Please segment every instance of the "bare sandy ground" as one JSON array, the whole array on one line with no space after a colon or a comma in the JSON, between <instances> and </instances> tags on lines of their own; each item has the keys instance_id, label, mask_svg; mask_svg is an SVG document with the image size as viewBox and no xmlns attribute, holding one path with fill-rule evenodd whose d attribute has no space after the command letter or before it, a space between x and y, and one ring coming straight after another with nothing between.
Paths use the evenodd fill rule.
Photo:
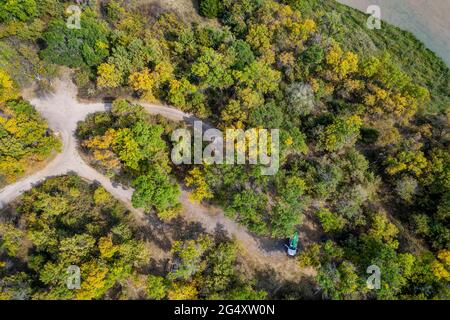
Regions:
<instances>
[{"instance_id":1,"label":"bare sandy ground","mask_svg":"<svg viewBox=\"0 0 450 320\"><path fill-rule=\"evenodd\" d=\"M365 12L370 5L377 5L381 8L382 19L388 22L412 33L428 47L439 56L450 66L450 0L337 0L337 1Z\"/></svg>"}]
</instances>

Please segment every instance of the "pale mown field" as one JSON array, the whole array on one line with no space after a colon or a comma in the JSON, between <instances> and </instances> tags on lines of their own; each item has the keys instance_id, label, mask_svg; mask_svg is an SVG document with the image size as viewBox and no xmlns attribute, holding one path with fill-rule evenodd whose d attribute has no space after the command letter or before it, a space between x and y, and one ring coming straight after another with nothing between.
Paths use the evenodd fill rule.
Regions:
<instances>
[{"instance_id":1,"label":"pale mown field","mask_svg":"<svg viewBox=\"0 0 450 320\"><path fill-rule=\"evenodd\" d=\"M403 29L410 31L428 47L444 60L450 66L450 0L337 0L340 2L365 12L369 5L376 5L380 6L383 19Z\"/></svg>"}]
</instances>

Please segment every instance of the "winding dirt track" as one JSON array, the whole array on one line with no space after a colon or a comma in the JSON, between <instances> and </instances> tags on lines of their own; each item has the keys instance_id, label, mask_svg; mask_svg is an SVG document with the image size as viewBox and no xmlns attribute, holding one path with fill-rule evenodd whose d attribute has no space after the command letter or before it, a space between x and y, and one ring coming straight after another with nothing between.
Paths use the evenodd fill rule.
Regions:
<instances>
[{"instance_id":1,"label":"winding dirt track","mask_svg":"<svg viewBox=\"0 0 450 320\"><path fill-rule=\"evenodd\" d=\"M104 176L85 163L78 152L75 132L78 122L84 120L88 114L108 110L108 105L101 103L79 103L76 98L77 89L72 82L65 80L59 80L55 85L56 91L49 96L30 99L30 101L40 113L48 121L49 127L61 136L63 144L62 152L56 157L42 170L0 190L0 209L8 204L25 192L49 177L61 175L73 172L85 179L98 182L110 193L125 204L136 216L139 222L148 223L142 210L134 209L131 204L132 189L126 189L119 185L113 184L110 179ZM180 200L183 206L182 216L187 220L201 223L207 232L212 232L218 227L224 230L239 243L243 254L257 269L264 270L272 269L281 280L293 281L298 282L305 276L313 276L316 272L311 269L300 269L294 259L288 258L282 249L268 251L261 247L260 241L231 219L227 218L220 209L207 207L191 202L187 193L183 192ZM192 124L196 118L172 107L140 103L149 113L161 115L173 121L185 121Z\"/></svg>"}]
</instances>

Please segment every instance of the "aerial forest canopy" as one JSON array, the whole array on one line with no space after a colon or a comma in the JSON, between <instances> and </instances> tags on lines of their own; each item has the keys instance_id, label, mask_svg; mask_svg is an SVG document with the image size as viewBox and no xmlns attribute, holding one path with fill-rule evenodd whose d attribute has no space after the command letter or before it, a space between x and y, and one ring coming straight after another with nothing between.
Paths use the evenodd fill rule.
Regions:
<instances>
[{"instance_id":1,"label":"aerial forest canopy","mask_svg":"<svg viewBox=\"0 0 450 320\"><path fill-rule=\"evenodd\" d=\"M384 23L381 30L367 30L367 17L332 0L199 0L199 12L203 17L179 17L175 12L158 10L143 1L110 0L83 7L80 29L68 29L65 9L69 2L54 0L0 0L0 24L0 174L11 175L23 169L13 168L7 157L26 159L26 155L14 155L15 146L1 144L14 136L32 155L47 156L53 145L42 134L43 126L26 102L20 101L9 87L37 82L41 91L48 91L57 66L72 67L80 97L90 99L115 98L112 112L94 114L78 126L77 134L82 148L93 164L111 177L134 188L133 205L166 220L176 217L180 211L178 182L191 190L192 201L220 204L228 215L257 235L279 239L291 236L307 218L318 221L325 240L307 247L299 258L299 266L313 266L319 271L316 280L325 298L429 299L449 297L450 265L450 163L448 123L450 118L449 68L410 34ZM209 165L175 166L167 159L171 144L168 137L174 125L144 115L142 110L126 99L168 104L201 118L219 128L255 128L280 129L280 169L275 176L262 176L257 165ZM198 288L186 280L172 285L170 292L159 288L166 279L151 278L152 296L173 298L182 292L190 298L198 294ZM22 136L5 123L15 117L30 121L38 127L35 131L41 142L29 147ZM376 265L384 270L381 277L386 286L377 291L368 291L364 279L369 265ZM94 237L89 255L98 254L95 237L109 241L106 229L93 234L87 229L86 234L76 236ZM56 267L62 253L49 246L52 264ZM0 248L5 255L5 233L0 230ZM48 295L44 280L36 294ZM118 254L113 257L126 266L130 261ZM264 297L249 285L249 296ZM99 298L105 291L85 292ZM216 293L204 293L202 297L217 297ZM89 268L100 267L86 260ZM21 4L12 8L12 1Z\"/></svg>"}]
</instances>

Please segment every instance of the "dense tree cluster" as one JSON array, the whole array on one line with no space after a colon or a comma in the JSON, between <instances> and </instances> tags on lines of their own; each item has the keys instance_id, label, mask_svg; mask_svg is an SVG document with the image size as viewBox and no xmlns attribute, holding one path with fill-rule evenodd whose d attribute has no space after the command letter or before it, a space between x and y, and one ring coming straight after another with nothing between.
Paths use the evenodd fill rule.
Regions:
<instances>
[{"instance_id":1,"label":"dense tree cluster","mask_svg":"<svg viewBox=\"0 0 450 320\"><path fill-rule=\"evenodd\" d=\"M60 142L52 133L48 128L46 122L28 102L19 99L19 95L14 83L5 72L0 69L0 186L13 182L31 168L51 155L52 151L58 150L60 146Z\"/></svg>"},{"instance_id":2,"label":"dense tree cluster","mask_svg":"<svg viewBox=\"0 0 450 320\"><path fill-rule=\"evenodd\" d=\"M44 0L45 6L33 0L18 1L25 9L10 6L16 1L2 0L8 17L1 17L0 42L0 61L8 72L16 62L15 56L26 56L24 69L44 82L51 73L53 63L76 68L75 79L84 97L133 97L148 101L162 101L206 119L219 128L280 128L281 147L280 169L275 176L262 176L257 165L212 165L175 168L176 174L192 191L192 200L213 202L224 207L227 214L256 234L278 238L288 237L296 231L306 213L319 222L329 241L313 245L300 257L301 263L315 266L320 271L317 280L326 298L341 299L358 297L379 298L448 298L450 233L449 228L449 179L450 165L448 135L448 67L409 34L386 24L382 30L366 30L366 16L329 0L247 0L199 1L200 14L207 18L217 18L220 24L190 24L169 11L148 16L137 3L119 0L104 1L100 10L87 7L81 15L81 30L69 30L58 0ZM133 205L151 210L168 219L176 215L178 188L169 176L168 145L162 137L171 131L166 124L147 118L140 109L118 99L110 113L94 114L79 127L78 134L85 149L107 173L136 188ZM162 278L150 278L153 297L198 297L200 282L184 280L181 276L168 292ZM384 283L390 284L378 292L368 292L361 281L371 263L384 269ZM0 72L0 100L10 93L11 80ZM201 273L184 266L180 272Z\"/></svg>"},{"instance_id":3,"label":"dense tree cluster","mask_svg":"<svg viewBox=\"0 0 450 320\"><path fill-rule=\"evenodd\" d=\"M137 208L142 208L148 211L155 210L162 219L169 219L175 217L180 209L178 199L180 192L178 185L173 182L169 175L170 171L167 142L163 139L166 125L151 118L144 112L142 107L131 104L124 100L117 100L113 103L111 113L98 113L89 115L87 119L78 126L77 135L83 140L82 145L91 156L93 163L106 172L109 177L125 178L132 179L131 185L135 190L132 199L133 205Z\"/></svg>"},{"instance_id":4,"label":"dense tree cluster","mask_svg":"<svg viewBox=\"0 0 450 320\"><path fill-rule=\"evenodd\" d=\"M165 278L154 276L149 277L147 290L149 298L154 299L161 299L165 297L171 300L221 299L240 300L260 300L265 298L267 293L261 290L257 290L252 282L249 282L239 271L238 265L236 260L237 256L237 245L231 242L215 242L211 236L203 235L196 239L184 241L177 241L173 243L172 250L175 260L174 268Z\"/></svg>"}]
</instances>

